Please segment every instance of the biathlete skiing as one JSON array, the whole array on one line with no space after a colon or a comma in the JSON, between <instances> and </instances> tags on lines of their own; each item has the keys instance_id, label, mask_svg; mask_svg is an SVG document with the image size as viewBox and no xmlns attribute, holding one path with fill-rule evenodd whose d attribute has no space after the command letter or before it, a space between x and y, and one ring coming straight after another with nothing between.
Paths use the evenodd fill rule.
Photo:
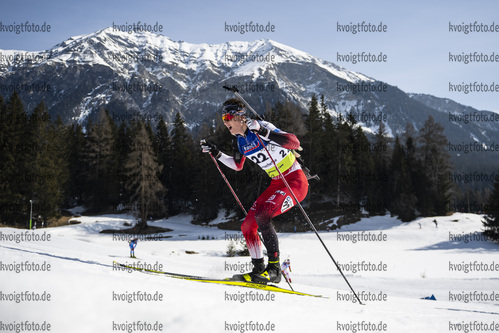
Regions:
<instances>
[{"instance_id":1,"label":"biathlete skiing","mask_svg":"<svg viewBox=\"0 0 499 333\"><path fill-rule=\"evenodd\" d=\"M129 240L130 253L130 257L133 258L137 258L135 257L135 253L134 251L137 245L138 239L136 238L131 239L133 240Z\"/></svg>"},{"instance_id":2,"label":"biathlete skiing","mask_svg":"<svg viewBox=\"0 0 499 333\"><path fill-rule=\"evenodd\" d=\"M259 196L251 207L241 226L252 261L253 269L250 273L233 276L237 280L264 283L272 282L279 283L281 279L281 268L279 258L279 246L277 234L271 222L271 218L286 212L296 204L290 191L282 179L274 164L278 167L280 172L287 182L294 195L300 202L306 197L308 190L308 180L292 150L299 148L300 143L297 137L293 134L282 131L268 121L256 120L247 117L246 105L238 99L232 98L223 103L222 118L225 126L235 138L235 151L232 156L219 151L214 144L201 140L202 151L210 154L229 168L239 171L243 169L246 158L259 165L268 175L272 179L269 187ZM263 247L267 248L268 262L265 266ZM263 238L263 245L258 234L259 229Z\"/></svg>"},{"instance_id":3,"label":"biathlete skiing","mask_svg":"<svg viewBox=\"0 0 499 333\"><path fill-rule=\"evenodd\" d=\"M290 283L293 281L291 281L290 272L291 272L290 259L288 258L282 263L281 270L286 280Z\"/></svg>"}]
</instances>

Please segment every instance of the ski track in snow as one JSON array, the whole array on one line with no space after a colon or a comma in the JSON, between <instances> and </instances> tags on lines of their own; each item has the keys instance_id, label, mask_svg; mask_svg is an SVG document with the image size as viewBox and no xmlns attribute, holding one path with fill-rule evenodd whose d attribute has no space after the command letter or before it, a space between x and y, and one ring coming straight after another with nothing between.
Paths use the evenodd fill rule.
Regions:
<instances>
[{"instance_id":1,"label":"ski track in snow","mask_svg":"<svg viewBox=\"0 0 499 333\"><path fill-rule=\"evenodd\" d=\"M241 239L241 232L190 224L191 216L181 215L149 224L174 229L163 235L172 237L154 241L139 239L135 255L140 259L130 259L127 239L122 233L100 234L100 230L123 228L123 222L134 220L130 215L112 215L76 218L82 224L36 230L31 233L50 235L50 241L14 241L27 230L0 228L0 325L25 322L50 323L52 332L85 332L148 331L132 325L138 322L162 326L162 332L237 332L252 332L255 324L274 325L270 332L366 332L453 332L478 331L476 325L499 325L499 271L462 271L463 264L474 263L499 266L499 244L483 240L464 241L460 236L482 231L481 215L455 213L451 216L424 218L408 223L402 223L389 215L366 218L358 223L320 234L353 288L364 300L365 305L357 304L347 285L313 233L280 233L281 259L290 258L294 290L330 297L325 299L275 293L272 301L230 301L227 296L240 296L249 292L263 297L268 293L259 290L186 281L157 275L115 269L112 261L157 265L164 271L218 278L223 278L248 269L249 257L226 257L225 253L231 239ZM16 302L7 298L25 291L51 295L50 301L42 302L24 301ZM162 301L119 301L115 296L140 292L162 295ZM50 265L50 271L26 271L17 273L7 267L25 262ZM465 302L463 296L472 293L495 295L496 299ZM421 299L434 295L437 301ZM362 269L377 266L378 271ZM284 280L279 286L288 288Z\"/></svg>"}]
</instances>

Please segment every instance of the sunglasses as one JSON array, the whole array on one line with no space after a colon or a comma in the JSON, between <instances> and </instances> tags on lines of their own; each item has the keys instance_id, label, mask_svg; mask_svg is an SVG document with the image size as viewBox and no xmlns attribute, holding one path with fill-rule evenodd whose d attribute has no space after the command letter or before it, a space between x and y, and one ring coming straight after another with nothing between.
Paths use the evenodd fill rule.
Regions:
<instances>
[{"instance_id":1,"label":"sunglasses","mask_svg":"<svg viewBox=\"0 0 499 333\"><path fill-rule=\"evenodd\" d=\"M226 113L222 115L222 120L225 122L232 120L234 118L234 114Z\"/></svg>"}]
</instances>

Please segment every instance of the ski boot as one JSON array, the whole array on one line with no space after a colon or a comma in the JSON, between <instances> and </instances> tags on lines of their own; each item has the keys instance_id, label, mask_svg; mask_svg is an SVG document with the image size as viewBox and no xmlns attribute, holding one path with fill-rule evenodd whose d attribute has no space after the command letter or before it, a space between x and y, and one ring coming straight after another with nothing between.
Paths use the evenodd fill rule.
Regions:
<instances>
[{"instance_id":1,"label":"ski boot","mask_svg":"<svg viewBox=\"0 0 499 333\"><path fill-rule=\"evenodd\" d=\"M244 274L236 274L230 279L236 281L251 282L251 278L249 276L253 274L260 274L264 272L266 268L264 263L264 259L263 258L257 259L252 258L253 269L252 272Z\"/></svg>"},{"instance_id":2,"label":"ski boot","mask_svg":"<svg viewBox=\"0 0 499 333\"><path fill-rule=\"evenodd\" d=\"M252 272L245 274L239 274L233 276L233 280L240 281L257 283L266 284L271 282L274 283L279 283L281 279L281 273L279 261L279 257L269 257L269 264L265 267L262 259L251 259L254 267Z\"/></svg>"}]
</instances>

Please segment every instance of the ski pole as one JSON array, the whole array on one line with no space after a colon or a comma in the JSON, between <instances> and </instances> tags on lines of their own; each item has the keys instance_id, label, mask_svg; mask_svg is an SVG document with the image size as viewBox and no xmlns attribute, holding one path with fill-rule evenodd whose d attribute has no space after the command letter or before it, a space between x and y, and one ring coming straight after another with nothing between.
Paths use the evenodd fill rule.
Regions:
<instances>
[{"instance_id":1,"label":"ski pole","mask_svg":"<svg viewBox=\"0 0 499 333\"><path fill-rule=\"evenodd\" d=\"M238 203L240 207L246 216L248 215L247 212L239 199L237 195L230 184L228 180L223 172L220 167L214 156L213 156L211 152L209 152L209 154L217 168L222 177L225 181L231 192ZM263 243L263 239L261 235L258 233L259 238L262 243ZM204 142L205 142L205 140L201 140Z\"/></svg>"},{"instance_id":2,"label":"ski pole","mask_svg":"<svg viewBox=\"0 0 499 333\"><path fill-rule=\"evenodd\" d=\"M255 133L261 144L265 150L284 183L287 188L290 192L305 218L318 238L321 243L340 273L360 304L363 305L363 304L357 294L352 287L339 266L322 239L319 234L317 230L308 216L305 211L303 207L299 201L279 169L274 159L273 159L258 133ZM232 87L224 86L222 87L226 89L235 93L238 98L255 114L261 119L262 119L258 114L242 97L238 92L237 88L234 86Z\"/></svg>"},{"instance_id":3,"label":"ski pole","mask_svg":"<svg viewBox=\"0 0 499 333\"><path fill-rule=\"evenodd\" d=\"M299 201L283 175L279 169L275 161L267 149L258 133L255 133L270 159L273 163L281 178L283 182L292 195L293 198L300 209L305 218L313 230L323 246L337 268L340 273L360 304L363 305L363 304L357 294L352 287L339 266L335 260L327 247L320 236L317 230L308 216L305 211L303 207Z\"/></svg>"},{"instance_id":4,"label":"ski pole","mask_svg":"<svg viewBox=\"0 0 499 333\"><path fill-rule=\"evenodd\" d=\"M283 270L281 270L282 274L282 275L287 283L291 290L294 291L294 290L291 285L286 276Z\"/></svg>"},{"instance_id":5,"label":"ski pole","mask_svg":"<svg viewBox=\"0 0 499 333\"><path fill-rule=\"evenodd\" d=\"M225 181L231 192L238 203L240 207L243 211L246 216L247 214L247 213L245 209L234 190L233 189L228 180L220 168L219 164L218 163L210 151L209 154L216 166L219 172Z\"/></svg>"}]
</instances>

